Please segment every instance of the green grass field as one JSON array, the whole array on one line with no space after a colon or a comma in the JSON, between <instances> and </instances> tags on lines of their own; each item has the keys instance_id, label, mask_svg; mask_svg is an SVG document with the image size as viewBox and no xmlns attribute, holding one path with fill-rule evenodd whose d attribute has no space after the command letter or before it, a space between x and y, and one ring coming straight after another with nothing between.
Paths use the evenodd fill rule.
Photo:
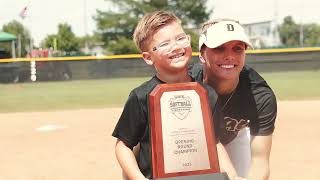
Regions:
<instances>
[{"instance_id":1,"label":"green grass field","mask_svg":"<svg viewBox=\"0 0 320 180\"><path fill-rule=\"evenodd\" d=\"M146 78L126 78L112 79L92 80L72 81L50 82L23 83L19 84L0 84L0 112L43 111L70 109L89 108L122 107L125 102L131 89L137 86L150 77ZM273 89L276 94L278 100L305 100L320 99L320 71L299 71L297 72L263 73L262 75Z\"/></svg>"}]
</instances>

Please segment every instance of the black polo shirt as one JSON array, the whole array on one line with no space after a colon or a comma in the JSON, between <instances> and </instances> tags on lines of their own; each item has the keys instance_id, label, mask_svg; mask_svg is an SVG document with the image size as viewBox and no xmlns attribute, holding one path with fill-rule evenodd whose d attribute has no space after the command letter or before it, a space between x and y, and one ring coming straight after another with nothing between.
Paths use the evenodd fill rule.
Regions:
<instances>
[{"instance_id":1,"label":"black polo shirt","mask_svg":"<svg viewBox=\"0 0 320 180\"><path fill-rule=\"evenodd\" d=\"M233 94L226 96L219 96L214 116L218 120L219 128L218 137L221 143L226 144L232 141L237 135L240 130L249 126L251 135L256 136L265 136L273 133L275 126L275 121L277 114L277 105L276 98L273 91L264 79L253 69L245 65L242 71L241 71L238 84ZM197 80L203 80L203 70L201 64L196 64L190 67L189 72L191 76Z\"/></svg>"}]
</instances>

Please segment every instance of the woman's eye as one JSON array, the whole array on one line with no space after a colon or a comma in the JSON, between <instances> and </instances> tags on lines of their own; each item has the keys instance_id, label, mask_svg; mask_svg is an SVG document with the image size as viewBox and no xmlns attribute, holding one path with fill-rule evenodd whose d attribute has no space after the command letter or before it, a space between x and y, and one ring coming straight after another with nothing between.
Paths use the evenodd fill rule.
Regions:
<instances>
[{"instance_id":1,"label":"woman's eye","mask_svg":"<svg viewBox=\"0 0 320 180\"><path fill-rule=\"evenodd\" d=\"M236 46L232 49L236 52L241 52L245 50L245 48L241 46Z\"/></svg>"}]
</instances>

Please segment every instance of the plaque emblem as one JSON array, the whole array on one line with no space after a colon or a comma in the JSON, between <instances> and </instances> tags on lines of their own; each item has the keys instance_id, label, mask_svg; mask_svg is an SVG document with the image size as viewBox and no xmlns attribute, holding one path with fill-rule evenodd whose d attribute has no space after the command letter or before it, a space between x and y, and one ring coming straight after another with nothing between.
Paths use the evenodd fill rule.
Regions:
<instances>
[{"instance_id":1,"label":"plaque emblem","mask_svg":"<svg viewBox=\"0 0 320 180\"><path fill-rule=\"evenodd\" d=\"M181 120L185 119L191 111L192 107L192 101L190 97L189 96L181 95L176 95L172 98L170 98L169 103L169 107L171 111L175 116L176 117Z\"/></svg>"}]
</instances>

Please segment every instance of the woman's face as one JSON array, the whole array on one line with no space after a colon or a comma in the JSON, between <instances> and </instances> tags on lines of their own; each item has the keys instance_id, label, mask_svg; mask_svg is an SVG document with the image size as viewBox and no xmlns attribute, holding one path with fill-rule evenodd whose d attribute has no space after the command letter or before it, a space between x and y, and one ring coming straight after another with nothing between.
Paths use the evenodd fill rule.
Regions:
<instances>
[{"instance_id":1,"label":"woman's face","mask_svg":"<svg viewBox=\"0 0 320 180\"><path fill-rule=\"evenodd\" d=\"M239 75L244 66L245 60L245 54L246 44L241 41L230 41L220 46L215 48L211 48L205 47L201 50L201 54L202 62L205 66L205 72L208 80L212 79L219 80L230 80L239 78Z\"/></svg>"}]
</instances>

